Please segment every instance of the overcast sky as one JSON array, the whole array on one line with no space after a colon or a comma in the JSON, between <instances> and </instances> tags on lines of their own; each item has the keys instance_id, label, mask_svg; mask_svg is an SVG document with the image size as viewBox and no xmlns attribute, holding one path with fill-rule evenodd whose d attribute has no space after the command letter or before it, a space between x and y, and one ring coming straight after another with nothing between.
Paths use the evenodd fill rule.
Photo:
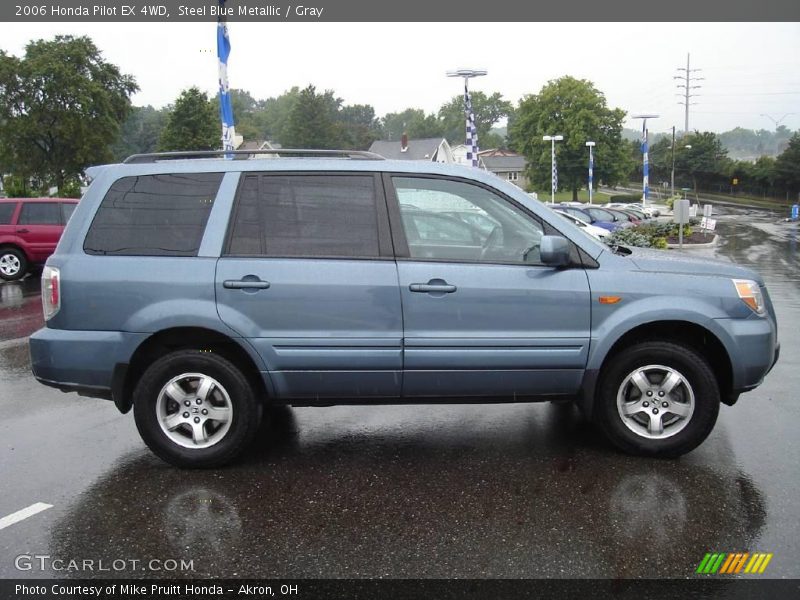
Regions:
<instances>
[{"instance_id":1,"label":"overcast sky","mask_svg":"<svg viewBox=\"0 0 800 600\"><path fill-rule=\"evenodd\" d=\"M445 70L464 67L488 69L488 76L475 80L472 88L490 92L498 91L515 103L526 94L538 92L548 80L567 74L592 80L606 96L610 106L622 108L632 115L643 111L662 115L650 125L651 132L683 127L683 107L677 104L676 69L685 66L687 52L691 52L692 68L702 68L696 75L705 77L690 116L690 129L722 131L737 127L774 129L774 124L761 113L778 119L792 112L781 124L800 130L800 24L534 23L442 23L234 23L229 24L232 48L229 66L230 86L247 90L256 98L272 97L295 85L302 87L312 82L319 89L332 89L347 103L373 104L378 115L414 106L431 112L460 91L459 81L445 77ZM132 100L138 105L162 106L173 101L182 89L194 85L214 95L218 83L214 23L188 23L4 24L0 48L21 56L28 41L58 34L89 35L112 63L135 77L141 89ZM630 119L625 125L637 127Z\"/></svg>"}]
</instances>

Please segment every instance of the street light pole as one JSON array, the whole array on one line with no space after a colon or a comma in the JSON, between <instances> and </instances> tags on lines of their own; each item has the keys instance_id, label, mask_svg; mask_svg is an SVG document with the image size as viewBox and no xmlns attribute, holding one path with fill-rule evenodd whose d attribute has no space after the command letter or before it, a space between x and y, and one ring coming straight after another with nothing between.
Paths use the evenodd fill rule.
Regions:
<instances>
[{"instance_id":1,"label":"street light pole","mask_svg":"<svg viewBox=\"0 0 800 600\"><path fill-rule=\"evenodd\" d=\"M591 206L593 195L593 147L597 144L593 141L588 141L584 144L589 148L589 160L588 181L589 203Z\"/></svg>"},{"instance_id":2,"label":"street light pole","mask_svg":"<svg viewBox=\"0 0 800 600\"><path fill-rule=\"evenodd\" d=\"M447 71L446 75L449 77L461 77L464 81L464 96L466 132L465 137L465 145L467 148L467 156L472 166L479 167L479 146L473 112L469 95L468 84L469 79L476 77L488 75L486 70L468 69L459 69L452 71Z\"/></svg>"},{"instance_id":3,"label":"street light pole","mask_svg":"<svg viewBox=\"0 0 800 600\"><path fill-rule=\"evenodd\" d=\"M643 119L643 125L642 149L643 157L643 194L642 198L643 204L646 207L649 194L649 168L647 119L650 118L657 118L660 116L656 114L640 114L638 115L632 115L632 118L637 119Z\"/></svg>"},{"instance_id":4,"label":"street light pole","mask_svg":"<svg viewBox=\"0 0 800 600\"><path fill-rule=\"evenodd\" d=\"M562 135L553 135L555 136L546 135L541 138L545 141L551 141L551 204L555 204L554 198L557 185L555 161L555 141L561 141L564 139Z\"/></svg>"}]
</instances>

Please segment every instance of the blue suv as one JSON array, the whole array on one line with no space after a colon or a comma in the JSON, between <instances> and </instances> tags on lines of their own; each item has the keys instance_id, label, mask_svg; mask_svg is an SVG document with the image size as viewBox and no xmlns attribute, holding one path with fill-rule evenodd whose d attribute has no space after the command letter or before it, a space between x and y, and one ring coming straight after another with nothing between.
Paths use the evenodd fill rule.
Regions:
<instances>
[{"instance_id":1,"label":"blue suv","mask_svg":"<svg viewBox=\"0 0 800 600\"><path fill-rule=\"evenodd\" d=\"M266 407L276 404L323 406L335 404L574 401L621 450L642 455L677 456L696 448L713 429L721 402L727 404L759 385L778 357L776 316L759 274L735 264L691 259L682 254L604 246L512 185L478 169L413 161L387 161L366 152L281 150L279 158L262 152L137 155L122 163L89 169L93 180L44 270L42 291L46 325L30 338L32 369L39 382L67 391L111 400L123 414L132 409L140 435L155 454L175 465L194 468L221 465L239 455L255 436ZM488 228L459 220L453 214L476 215Z\"/></svg>"}]
</instances>

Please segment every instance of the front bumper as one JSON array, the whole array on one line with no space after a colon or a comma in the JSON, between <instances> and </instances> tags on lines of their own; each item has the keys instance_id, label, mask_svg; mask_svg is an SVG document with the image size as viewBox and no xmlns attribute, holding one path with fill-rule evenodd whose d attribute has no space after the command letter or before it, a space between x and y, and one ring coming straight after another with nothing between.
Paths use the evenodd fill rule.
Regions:
<instances>
[{"instance_id":1,"label":"front bumper","mask_svg":"<svg viewBox=\"0 0 800 600\"><path fill-rule=\"evenodd\" d=\"M716 319L717 323L722 325L730 340L728 347L732 369L732 392L736 394L751 390L761 384L764 378L775 365L779 357L780 351L775 324L770 318L749 318L747 319Z\"/></svg>"}]
</instances>

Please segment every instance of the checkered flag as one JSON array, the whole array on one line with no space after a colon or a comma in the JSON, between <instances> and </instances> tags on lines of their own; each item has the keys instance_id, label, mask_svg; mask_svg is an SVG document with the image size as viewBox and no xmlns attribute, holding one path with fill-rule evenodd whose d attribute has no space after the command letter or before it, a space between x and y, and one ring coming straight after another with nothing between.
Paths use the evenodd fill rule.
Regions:
<instances>
[{"instance_id":1,"label":"checkered flag","mask_svg":"<svg viewBox=\"0 0 800 600\"><path fill-rule=\"evenodd\" d=\"M478 154L479 150L478 143L478 139L473 110L471 100L466 82L465 83L464 102L465 106L466 128L466 140L465 144L467 148L466 158L473 167L478 167Z\"/></svg>"},{"instance_id":2,"label":"checkered flag","mask_svg":"<svg viewBox=\"0 0 800 600\"><path fill-rule=\"evenodd\" d=\"M554 195L558 190L558 179L557 164L555 156L553 156L552 173L552 191Z\"/></svg>"}]
</instances>

